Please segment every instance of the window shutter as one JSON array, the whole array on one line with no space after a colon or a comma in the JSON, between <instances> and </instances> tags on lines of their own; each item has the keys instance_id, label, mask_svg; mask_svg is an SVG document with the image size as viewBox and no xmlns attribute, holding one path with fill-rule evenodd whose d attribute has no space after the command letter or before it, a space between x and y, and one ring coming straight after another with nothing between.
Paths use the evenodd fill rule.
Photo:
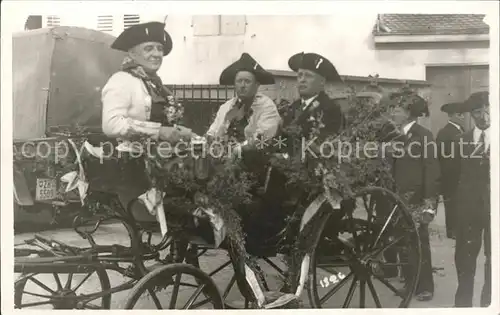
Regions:
<instances>
[{"instance_id":1,"label":"window shutter","mask_svg":"<svg viewBox=\"0 0 500 315\"><path fill-rule=\"evenodd\" d=\"M55 27L60 26L60 18L57 16L47 16L47 27Z\"/></svg>"},{"instance_id":2,"label":"window shutter","mask_svg":"<svg viewBox=\"0 0 500 315\"><path fill-rule=\"evenodd\" d=\"M97 27L97 28L99 31L108 32L112 32L113 30L113 16L111 15L107 15L103 16L98 16Z\"/></svg>"},{"instance_id":3,"label":"window shutter","mask_svg":"<svg viewBox=\"0 0 500 315\"><path fill-rule=\"evenodd\" d=\"M223 15L220 17L221 25L221 34L224 35L243 35L245 34L246 26L246 16L242 15Z\"/></svg>"},{"instance_id":4,"label":"window shutter","mask_svg":"<svg viewBox=\"0 0 500 315\"><path fill-rule=\"evenodd\" d=\"M123 21L124 25L124 29L130 28L129 27L140 23L140 16L138 15L124 15Z\"/></svg>"},{"instance_id":5,"label":"window shutter","mask_svg":"<svg viewBox=\"0 0 500 315\"><path fill-rule=\"evenodd\" d=\"M192 24L194 31L194 36L215 36L220 35L220 15L200 15L198 16L193 16Z\"/></svg>"}]
</instances>

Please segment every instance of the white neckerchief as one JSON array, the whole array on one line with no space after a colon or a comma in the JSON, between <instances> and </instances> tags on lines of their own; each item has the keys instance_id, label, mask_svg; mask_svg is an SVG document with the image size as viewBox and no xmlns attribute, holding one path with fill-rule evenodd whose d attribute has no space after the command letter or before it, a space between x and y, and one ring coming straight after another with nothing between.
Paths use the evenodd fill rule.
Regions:
<instances>
[{"instance_id":1,"label":"white neckerchief","mask_svg":"<svg viewBox=\"0 0 500 315\"><path fill-rule=\"evenodd\" d=\"M454 126L459 130L462 131L462 127L459 125L451 121L448 121L448 123L452 124Z\"/></svg>"},{"instance_id":2,"label":"white neckerchief","mask_svg":"<svg viewBox=\"0 0 500 315\"><path fill-rule=\"evenodd\" d=\"M302 108L302 110L304 110L309 107L310 104L316 99L318 95L315 95L305 100L303 99L301 99L301 104L304 104Z\"/></svg>"},{"instance_id":3,"label":"white neckerchief","mask_svg":"<svg viewBox=\"0 0 500 315\"><path fill-rule=\"evenodd\" d=\"M476 127L474 127L473 134L473 138L474 144L477 144L480 138L482 132L484 131L485 135L484 142L485 140L485 148L486 150L489 146L490 142L489 132L489 128L482 130Z\"/></svg>"},{"instance_id":4,"label":"white neckerchief","mask_svg":"<svg viewBox=\"0 0 500 315\"><path fill-rule=\"evenodd\" d=\"M409 123L403 127L403 132L406 136L408 133L408 132L412 126L417 122L415 121L413 121Z\"/></svg>"}]
</instances>

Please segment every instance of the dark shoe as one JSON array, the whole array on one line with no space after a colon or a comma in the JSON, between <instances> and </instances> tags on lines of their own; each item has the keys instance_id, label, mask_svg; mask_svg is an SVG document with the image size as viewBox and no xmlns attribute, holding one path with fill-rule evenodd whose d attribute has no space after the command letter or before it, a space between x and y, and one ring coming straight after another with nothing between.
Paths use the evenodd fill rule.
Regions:
<instances>
[{"instance_id":1,"label":"dark shoe","mask_svg":"<svg viewBox=\"0 0 500 315\"><path fill-rule=\"evenodd\" d=\"M425 291L418 294L417 293L416 299L419 301L429 301L433 299L433 293L428 291Z\"/></svg>"}]
</instances>

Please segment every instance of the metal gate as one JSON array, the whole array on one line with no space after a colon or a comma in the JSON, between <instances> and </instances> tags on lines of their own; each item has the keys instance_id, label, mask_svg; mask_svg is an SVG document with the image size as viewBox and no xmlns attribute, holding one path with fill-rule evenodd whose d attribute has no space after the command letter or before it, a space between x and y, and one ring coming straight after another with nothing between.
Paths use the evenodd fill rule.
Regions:
<instances>
[{"instance_id":1,"label":"metal gate","mask_svg":"<svg viewBox=\"0 0 500 315\"><path fill-rule=\"evenodd\" d=\"M232 86L212 85L168 85L167 87L173 92L175 96L184 106L184 125L192 129L196 133L200 135L204 134L208 129L216 114L219 107L225 102L236 95Z\"/></svg>"}]
</instances>

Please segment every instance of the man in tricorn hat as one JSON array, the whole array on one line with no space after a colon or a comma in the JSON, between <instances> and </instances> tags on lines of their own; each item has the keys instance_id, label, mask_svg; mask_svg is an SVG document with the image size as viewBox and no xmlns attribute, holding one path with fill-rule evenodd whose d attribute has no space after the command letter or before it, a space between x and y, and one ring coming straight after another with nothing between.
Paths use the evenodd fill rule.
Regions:
<instances>
[{"instance_id":1,"label":"man in tricorn hat","mask_svg":"<svg viewBox=\"0 0 500 315\"><path fill-rule=\"evenodd\" d=\"M453 230L455 218L456 214L454 210L454 193L456 188L457 178L456 180L458 166L456 164L457 160L452 158L452 144L458 135L464 132L463 127L464 122L463 103L445 103L440 110L448 114L448 123L438 132L436 141L439 146L439 156L441 176L440 181L440 190L443 197L445 209L445 213L446 233L448 238L455 238Z\"/></svg>"},{"instance_id":2,"label":"man in tricorn hat","mask_svg":"<svg viewBox=\"0 0 500 315\"><path fill-rule=\"evenodd\" d=\"M173 95L163 84L157 73L162 64L163 58L172 51L172 41L170 36L165 30L165 24L157 22L149 22L132 26L122 32L112 44L111 48L121 51L126 52L121 68L111 76L102 90L102 128L105 135L119 142L128 143L143 137L167 142L174 144L182 140L189 140L194 136L190 129L177 125L177 114L182 112L180 105L174 100ZM121 202L125 205L149 189L150 184L145 173L144 164L140 159L122 159L127 161L126 171L121 174L110 174L111 177L120 178L117 185L113 185L113 190L119 195Z\"/></svg>"},{"instance_id":3,"label":"man in tricorn hat","mask_svg":"<svg viewBox=\"0 0 500 315\"><path fill-rule=\"evenodd\" d=\"M303 136L307 137L310 133L313 124L321 117L320 128L317 141L314 143L319 146L326 137L337 134L341 129L343 121L343 116L340 106L325 94L325 85L328 81L332 83L339 82L343 82L341 78L333 64L327 58L315 53L302 53L304 52L293 55L288 62L290 68L297 73L297 77L298 91L300 98L291 104L293 114L286 116L284 123L285 126L293 121L297 122L303 129Z\"/></svg>"},{"instance_id":4,"label":"man in tricorn hat","mask_svg":"<svg viewBox=\"0 0 500 315\"><path fill-rule=\"evenodd\" d=\"M472 94L465 103L465 111L470 113L475 125L473 129L460 135L454 146L460 149L454 151L455 156L459 161L459 173L457 177L456 202L455 210L457 214L455 224L456 237L455 258L458 280L458 286L455 297L455 307L472 307L477 258L484 240L485 268L484 266L484 283L481 295L480 304L483 308L489 306L491 301L491 250L490 205L490 139L489 92L477 92Z\"/></svg>"},{"instance_id":5,"label":"man in tricorn hat","mask_svg":"<svg viewBox=\"0 0 500 315\"><path fill-rule=\"evenodd\" d=\"M265 172L265 156L260 149L258 140L267 141L274 137L278 129L281 119L275 104L268 96L258 92L259 86L274 84L274 77L267 71L248 53L243 53L239 59L224 69L221 74L219 80L221 85L234 85L236 95L225 103L221 105L213 122L206 133L208 138L230 138L238 144L232 151L241 154L244 164L250 171L260 173ZM230 248L230 253L235 263L235 270L239 275L237 279L237 284L244 296L254 296L254 301L259 307L270 308L280 307L297 299L296 295L277 292L270 292L263 289L258 282L248 279L255 279L257 270L252 270L245 257L239 257L237 253ZM266 227L272 220L262 220L262 216L269 219L273 211L267 207L263 207L266 213L256 210L249 217L243 216L242 221L243 228L249 234L246 241L246 249L250 254L259 255L253 252L253 244L258 243L266 237L270 228ZM240 211L242 215L246 211Z\"/></svg>"},{"instance_id":6,"label":"man in tricorn hat","mask_svg":"<svg viewBox=\"0 0 500 315\"><path fill-rule=\"evenodd\" d=\"M239 59L224 69L221 74L219 80L221 85L234 85L236 95L220 106L213 122L209 128L206 134L211 137L227 137L232 138L241 144L242 147L251 146L259 136L268 139L272 138L275 134L281 120L275 103L267 96L257 91L261 85L267 85L274 84L274 78L272 74L267 71L248 53L243 53Z\"/></svg>"},{"instance_id":7,"label":"man in tricorn hat","mask_svg":"<svg viewBox=\"0 0 500 315\"><path fill-rule=\"evenodd\" d=\"M131 26L120 34L111 47L128 53L123 62L122 68L109 79L102 91L102 129L108 137L126 139L141 135L149 136L156 139L174 142L184 139L190 139L192 135L191 130L180 126L173 126L171 114L173 109L178 109L171 92L166 89L157 73L162 64L163 57L168 55L172 49L172 39L165 30L165 24L157 22L150 22Z\"/></svg>"}]
</instances>

